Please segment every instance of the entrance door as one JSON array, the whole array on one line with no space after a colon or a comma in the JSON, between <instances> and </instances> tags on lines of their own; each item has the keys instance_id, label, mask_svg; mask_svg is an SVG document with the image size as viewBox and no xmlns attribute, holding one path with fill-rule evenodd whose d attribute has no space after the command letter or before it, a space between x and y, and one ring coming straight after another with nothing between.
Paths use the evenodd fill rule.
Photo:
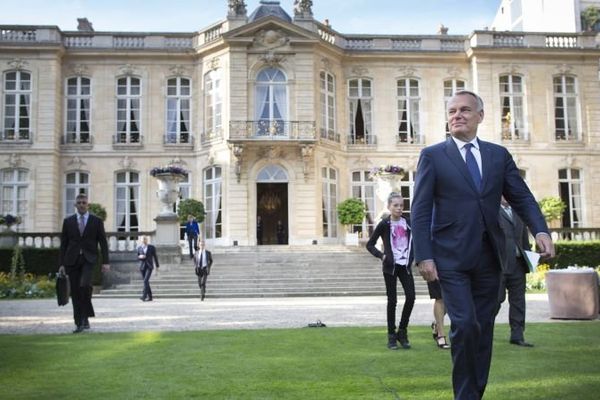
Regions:
<instances>
[{"instance_id":1,"label":"entrance door","mask_svg":"<svg viewBox=\"0 0 600 400\"><path fill-rule=\"evenodd\" d=\"M289 231L288 218L288 179L287 174L284 169L279 166L273 165L268 165L260 171L257 177L257 202L256 206L257 236L257 244L288 244Z\"/></svg>"}]
</instances>

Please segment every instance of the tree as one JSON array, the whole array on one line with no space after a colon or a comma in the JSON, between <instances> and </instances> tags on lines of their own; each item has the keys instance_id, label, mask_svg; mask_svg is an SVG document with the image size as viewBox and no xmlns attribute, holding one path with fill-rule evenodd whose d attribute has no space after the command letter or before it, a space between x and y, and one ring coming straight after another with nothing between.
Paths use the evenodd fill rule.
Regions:
<instances>
[{"instance_id":1,"label":"tree","mask_svg":"<svg viewBox=\"0 0 600 400\"><path fill-rule=\"evenodd\" d=\"M583 24L582 30L593 31L594 27L600 20L600 11L597 7L591 6L581 12L581 17Z\"/></svg>"},{"instance_id":2,"label":"tree","mask_svg":"<svg viewBox=\"0 0 600 400\"><path fill-rule=\"evenodd\" d=\"M16 245L13 250L13 253L11 261L11 267L10 276L12 280L18 279L19 281L23 281L25 274L25 263L21 247L18 245Z\"/></svg>"},{"instance_id":3,"label":"tree","mask_svg":"<svg viewBox=\"0 0 600 400\"><path fill-rule=\"evenodd\" d=\"M350 198L343 201L337 205L338 218L341 224L350 226L362 223L366 213L366 208L364 203L360 199L354 198Z\"/></svg>"},{"instance_id":4,"label":"tree","mask_svg":"<svg viewBox=\"0 0 600 400\"><path fill-rule=\"evenodd\" d=\"M192 215L198 223L202 223L204 220L206 215L205 210L203 203L197 200L193 199L184 199L179 202L177 212L180 223L184 223L187 222L188 215Z\"/></svg>"},{"instance_id":5,"label":"tree","mask_svg":"<svg viewBox=\"0 0 600 400\"><path fill-rule=\"evenodd\" d=\"M104 222L106 220L107 214L106 210L103 206L98 203L89 203L89 211L92 215L93 214L99 218Z\"/></svg>"},{"instance_id":6,"label":"tree","mask_svg":"<svg viewBox=\"0 0 600 400\"><path fill-rule=\"evenodd\" d=\"M550 222L561 219L563 213L566 208L566 204L558 197L546 197L541 199L538 203L543 214L547 222Z\"/></svg>"}]
</instances>

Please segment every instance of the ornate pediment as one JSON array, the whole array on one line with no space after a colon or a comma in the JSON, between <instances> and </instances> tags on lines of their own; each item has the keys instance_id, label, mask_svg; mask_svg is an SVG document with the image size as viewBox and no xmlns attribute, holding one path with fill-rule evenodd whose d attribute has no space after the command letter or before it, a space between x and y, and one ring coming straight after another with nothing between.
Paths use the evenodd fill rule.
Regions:
<instances>
[{"instance_id":1,"label":"ornate pediment","mask_svg":"<svg viewBox=\"0 0 600 400\"><path fill-rule=\"evenodd\" d=\"M267 51L272 50L285 51L289 51L292 45L299 43L316 43L320 41L320 37L315 33L307 30L301 27L274 17L267 17L255 22L249 23L240 27L224 33L223 37L225 41L246 43L251 42L251 50L258 51Z\"/></svg>"}]
</instances>

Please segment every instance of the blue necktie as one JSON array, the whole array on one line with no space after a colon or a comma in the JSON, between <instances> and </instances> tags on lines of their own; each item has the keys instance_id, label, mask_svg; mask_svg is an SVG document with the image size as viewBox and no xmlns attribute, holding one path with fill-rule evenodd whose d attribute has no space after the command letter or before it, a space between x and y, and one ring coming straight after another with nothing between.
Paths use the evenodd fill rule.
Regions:
<instances>
[{"instance_id":1,"label":"blue necktie","mask_svg":"<svg viewBox=\"0 0 600 400\"><path fill-rule=\"evenodd\" d=\"M481 191L481 176L477 162L474 156L471 151L473 144L468 142L464 147L466 151L466 164L469 171L473 180L478 191Z\"/></svg>"}]
</instances>

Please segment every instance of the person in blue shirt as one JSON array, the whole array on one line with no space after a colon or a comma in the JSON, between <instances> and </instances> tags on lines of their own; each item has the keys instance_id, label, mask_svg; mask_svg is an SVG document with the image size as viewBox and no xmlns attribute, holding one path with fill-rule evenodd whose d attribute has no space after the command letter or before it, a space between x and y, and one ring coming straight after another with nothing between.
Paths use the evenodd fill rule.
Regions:
<instances>
[{"instance_id":1,"label":"person in blue shirt","mask_svg":"<svg viewBox=\"0 0 600 400\"><path fill-rule=\"evenodd\" d=\"M199 226L196 220L193 215L188 215L188 220L185 226L186 233L189 247L190 258L194 258L194 250L197 246L198 237L200 232L199 230Z\"/></svg>"}]
</instances>

